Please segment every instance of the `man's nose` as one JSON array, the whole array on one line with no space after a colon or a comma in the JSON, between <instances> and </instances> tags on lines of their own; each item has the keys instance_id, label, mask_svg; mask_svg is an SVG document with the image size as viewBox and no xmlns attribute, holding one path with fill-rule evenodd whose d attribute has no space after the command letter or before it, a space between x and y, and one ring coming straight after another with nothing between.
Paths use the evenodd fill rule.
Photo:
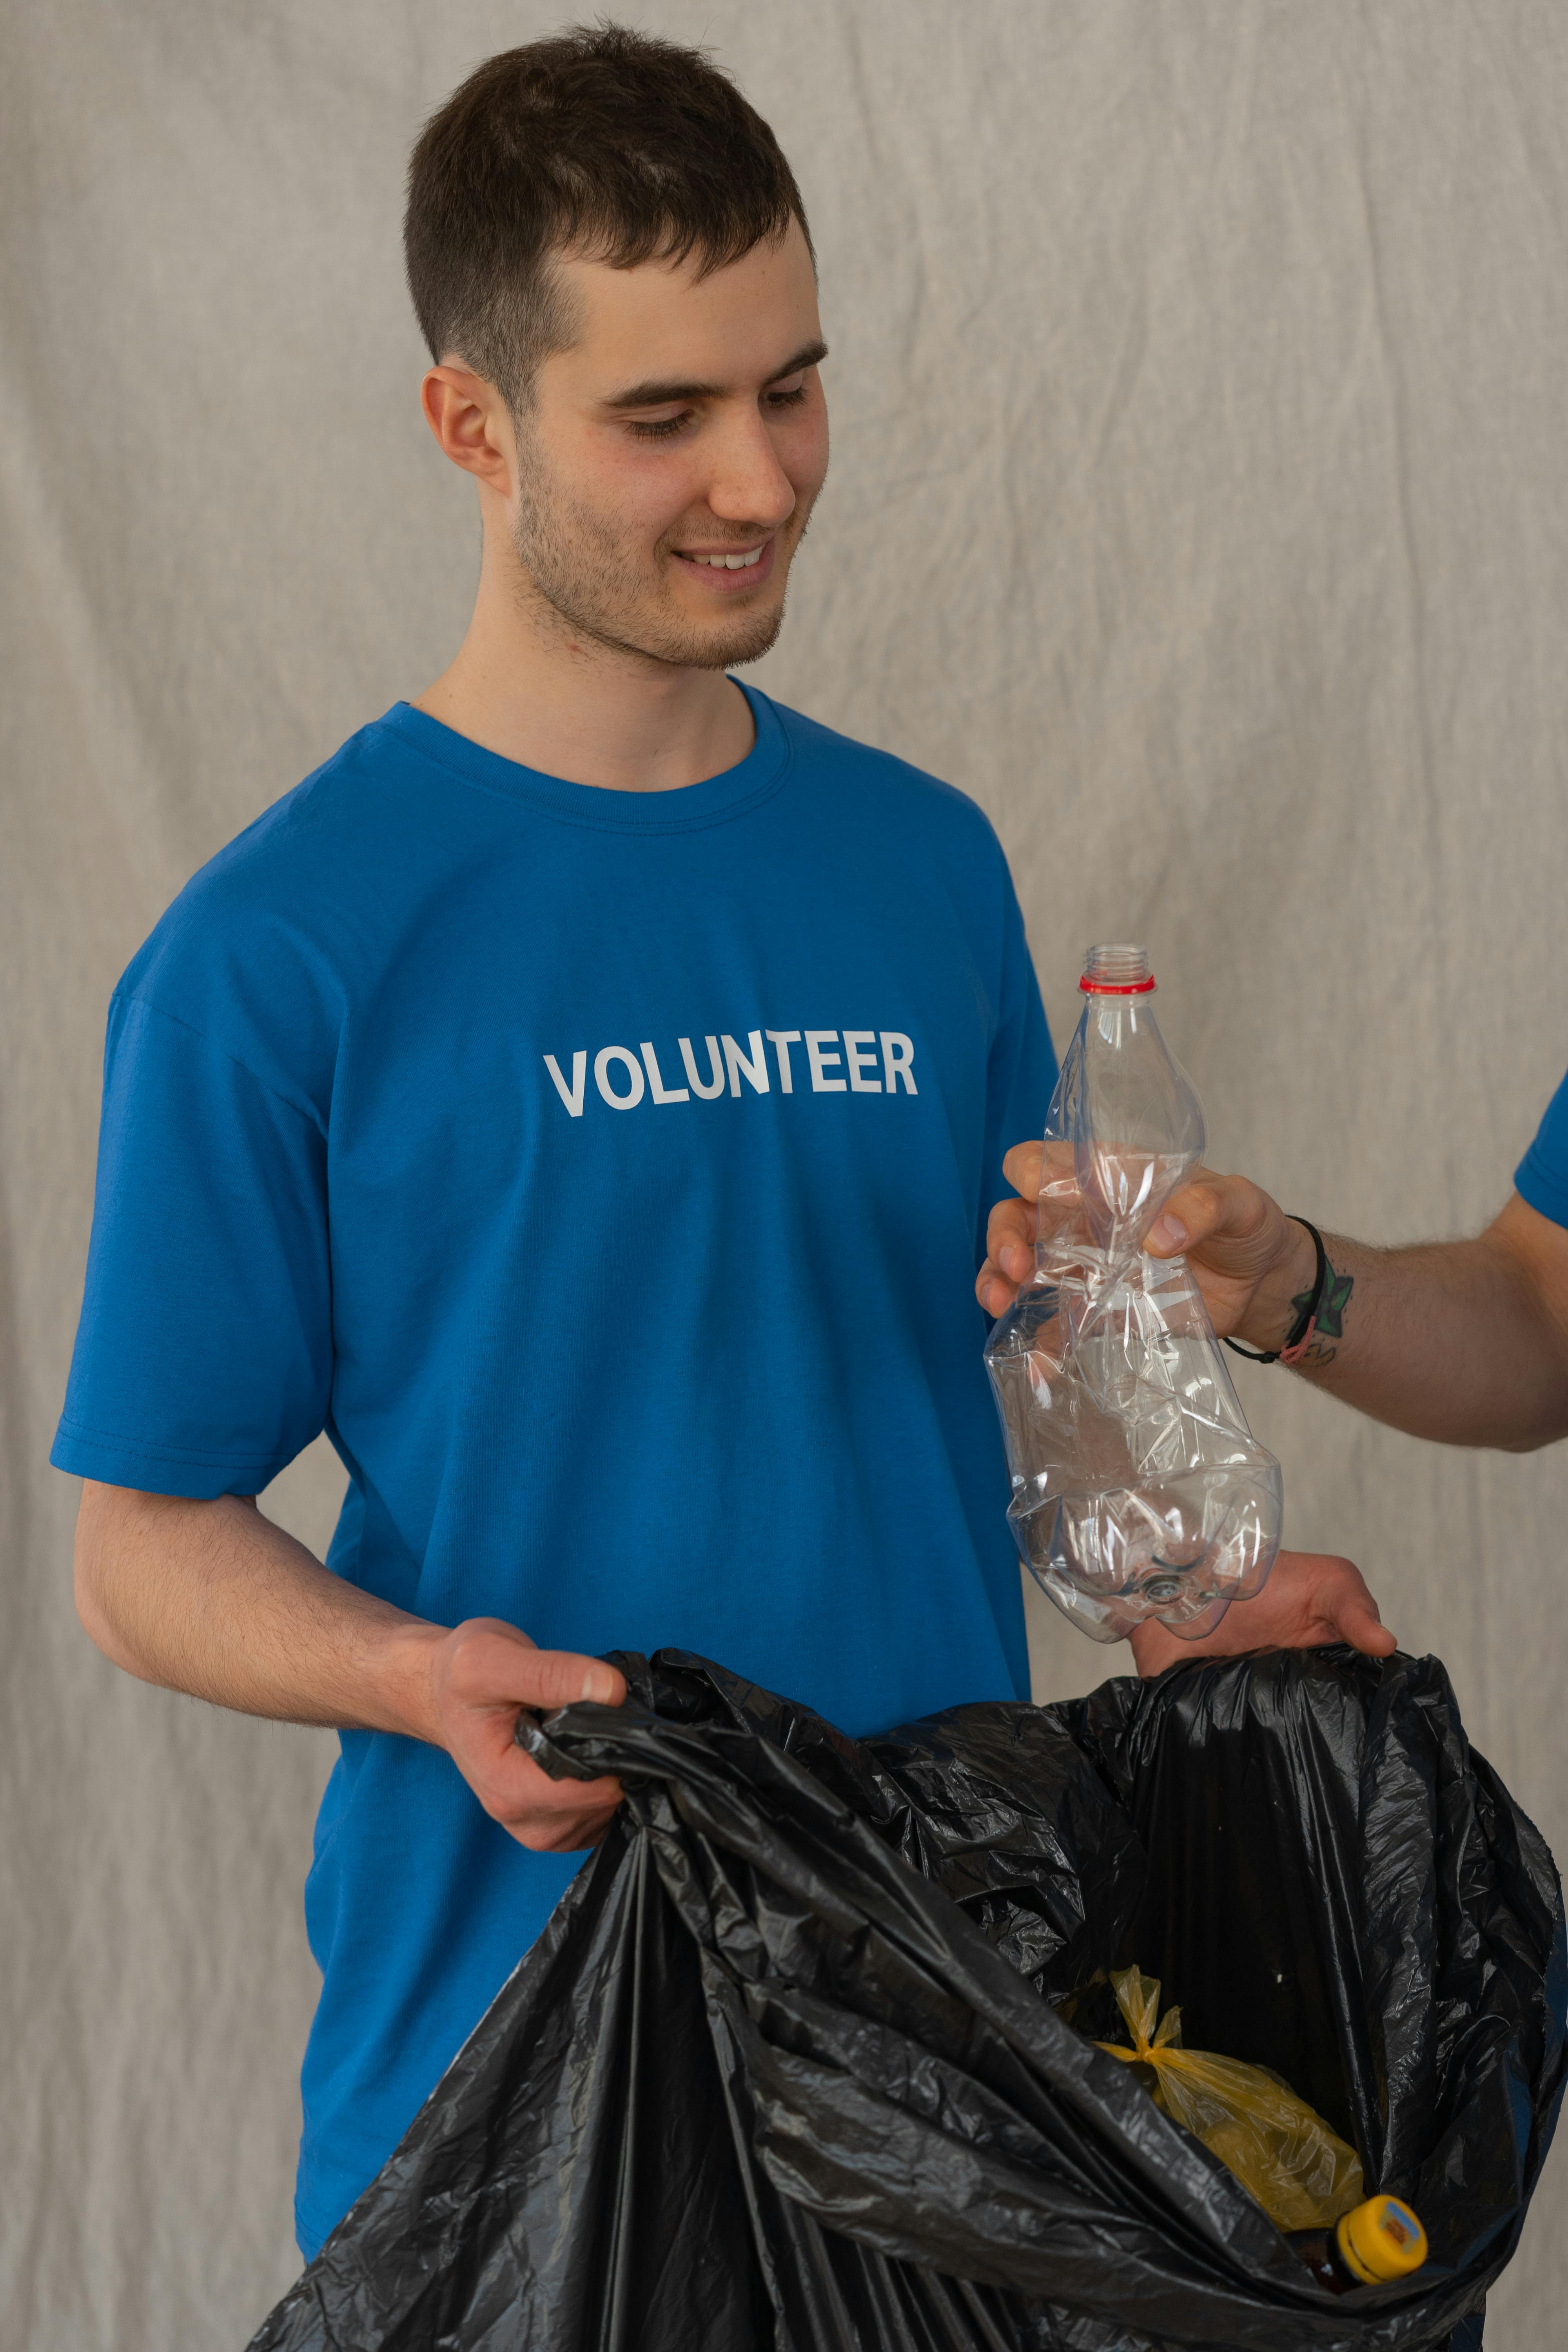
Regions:
<instances>
[{"instance_id":1,"label":"man's nose","mask_svg":"<svg viewBox=\"0 0 1568 2352\"><path fill-rule=\"evenodd\" d=\"M767 428L754 406L750 406L725 419L713 445L714 467L707 490L707 505L718 519L776 528L789 518L795 503L795 491L780 464Z\"/></svg>"}]
</instances>

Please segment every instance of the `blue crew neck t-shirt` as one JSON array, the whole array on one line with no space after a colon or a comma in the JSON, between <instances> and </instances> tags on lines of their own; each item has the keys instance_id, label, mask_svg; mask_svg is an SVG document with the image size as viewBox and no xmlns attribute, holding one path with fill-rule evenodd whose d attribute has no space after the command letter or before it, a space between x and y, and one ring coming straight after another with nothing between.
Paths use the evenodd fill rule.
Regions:
<instances>
[{"instance_id":1,"label":"blue crew neck t-shirt","mask_svg":"<svg viewBox=\"0 0 1568 2352\"><path fill-rule=\"evenodd\" d=\"M749 693L756 741L739 766L689 788L647 794L582 787L519 767L399 703L197 874L128 969L110 1005L95 1217L81 1320L55 1463L104 1483L196 1497L256 1493L324 1428L350 1474L329 1565L339 1576L437 1623L495 1614L552 1648L694 1648L862 1733L946 1705L1028 1691L1021 1586L973 1283L1005 1147L1039 1131L1056 1069L1015 895L992 827L963 794ZM306 2053L297 2231L309 2255L373 2178L542 1925L583 1857L531 1854L486 1815L445 1753L405 1737L346 1731L319 1818L305 1911L324 1984Z\"/></svg>"},{"instance_id":2,"label":"blue crew neck t-shirt","mask_svg":"<svg viewBox=\"0 0 1568 2352\"><path fill-rule=\"evenodd\" d=\"M1568 1228L1568 1076L1564 1076L1543 1115L1535 1138L1515 1173L1515 1188L1522 1198L1543 1217Z\"/></svg>"}]
</instances>

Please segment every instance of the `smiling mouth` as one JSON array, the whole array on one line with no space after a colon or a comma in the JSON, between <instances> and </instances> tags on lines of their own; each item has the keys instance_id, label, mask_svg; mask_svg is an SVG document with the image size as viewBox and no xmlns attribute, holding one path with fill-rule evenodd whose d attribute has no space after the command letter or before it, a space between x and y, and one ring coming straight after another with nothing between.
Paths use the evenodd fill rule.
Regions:
<instances>
[{"instance_id":1,"label":"smiling mouth","mask_svg":"<svg viewBox=\"0 0 1568 2352\"><path fill-rule=\"evenodd\" d=\"M696 565L731 572L752 569L758 564L768 543L764 541L750 549L706 553L700 553L679 550L674 551L681 560Z\"/></svg>"}]
</instances>

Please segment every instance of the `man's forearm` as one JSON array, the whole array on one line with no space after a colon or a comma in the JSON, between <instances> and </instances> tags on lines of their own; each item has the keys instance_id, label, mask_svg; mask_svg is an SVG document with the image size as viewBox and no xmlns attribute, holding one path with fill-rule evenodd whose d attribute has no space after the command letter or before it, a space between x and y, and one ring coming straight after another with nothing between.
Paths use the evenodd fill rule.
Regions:
<instances>
[{"instance_id":1,"label":"man's forearm","mask_svg":"<svg viewBox=\"0 0 1568 2352\"><path fill-rule=\"evenodd\" d=\"M1568 1345L1519 1248L1506 1215L1477 1239L1382 1250L1325 1234L1329 1276L1312 1335L1297 1369L1300 1375L1371 1416L1424 1438L1453 1444L1528 1450L1568 1433ZM1289 1307L1259 1302L1258 1320L1242 1336L1254 1344L1278 1348L1289 1320L1310 1295L1313 1252L1303 1232Z\"/></svg>"},{"instance_id":2,"label":"man's forearm","mask_svg":"<svg viewBox=\"0 0 1568 2352\"><path fill-rule=\"evenodd\" d=\"M250 1501L231 1496L209 1502L138 1493L87 1483L77 1533L77 1603L83 1623L100 1650L133 1675L239 1711L311 1725L395 1731L427 1739L439 1738L429 1678L431 1655L446 1631L407 1614L334 1576Z\"/></svg>"}]
</instances>

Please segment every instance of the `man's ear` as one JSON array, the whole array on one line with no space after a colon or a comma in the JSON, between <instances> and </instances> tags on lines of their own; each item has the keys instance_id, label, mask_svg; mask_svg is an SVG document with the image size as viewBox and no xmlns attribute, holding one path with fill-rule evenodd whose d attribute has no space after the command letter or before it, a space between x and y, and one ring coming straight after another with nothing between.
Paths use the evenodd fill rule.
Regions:
<instances>
[{"instance_id":1,"label":"man's ear","mask_svg":"<svg viewBox=\"0 0 1568 2352\"><path fill-rule=\"evenodd\" d=\"M428 425L446 457L506 501L511 497L514 477L515 444L510 414L497 387L461 365L445 362L427 371L421 383L421 404Z\"/></svg>"}]
</instances>

